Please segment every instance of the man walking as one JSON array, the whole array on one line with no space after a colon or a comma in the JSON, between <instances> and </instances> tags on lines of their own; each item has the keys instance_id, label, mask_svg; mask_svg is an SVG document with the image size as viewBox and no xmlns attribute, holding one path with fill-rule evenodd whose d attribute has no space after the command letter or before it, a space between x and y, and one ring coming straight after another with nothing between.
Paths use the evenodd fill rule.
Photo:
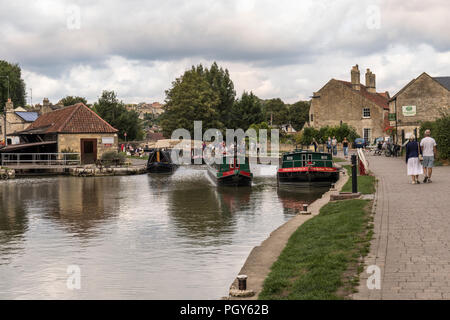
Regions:
<instances>
[{"instance_id":1,"label":"man walking","mask_svg":"<svg viewBox=\"0 0 450 320\"><path fill-rule=\"evenodd\" d=\"M425 132L425 137L421 140L420 145L422 149L423 159L423 169L425 178L424 178L423 182L426 183L426 182L431 183L432 181L431 180L432 170L434 163L434 156L436 153L436 145L437 147L436 141L432 138L430 137L431 133L431 132L428 128Z\"/></svg>"}]
</instances>

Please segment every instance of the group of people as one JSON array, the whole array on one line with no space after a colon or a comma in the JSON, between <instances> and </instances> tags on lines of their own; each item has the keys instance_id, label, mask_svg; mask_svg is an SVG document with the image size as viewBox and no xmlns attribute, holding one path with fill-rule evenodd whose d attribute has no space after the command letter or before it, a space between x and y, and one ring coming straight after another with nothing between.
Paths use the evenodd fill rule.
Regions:
<instances>
[{"instance_id":1,"label":"group of people","mask_svg":"<svg viewBox=\"0 0 450 320\"><path fill-rule=\"evenodd\" d=\"M407 172L408 176L411 176L411 184L420 184L419 175L423 173L424 176L423 183L431 183L432 169L434 165L434 157L436 153L436 141L431 136L431 131L426 129L425 133L425 137L419 143L413 134L409 139L409 141L406 145L406 154Z\"/></svg>"},{"instance_id":2,"label":"group of people","mask_svg":"<svg viewBox=\"0 0 450 320\"><path fill-rule=\"evenodd\" d=\"M335 136L331 137L328 137L327 144L327 149L328 153L332 153L334 157L335 156L337 155L337 150L338 142ZM343 151L345 159L346 158L348 158L349 142L346 137L345 137L342 142ZM315 139L313 139L313 143L315 150L316 152L317 150L317 143Z\"/></svg>"}]
</instances>

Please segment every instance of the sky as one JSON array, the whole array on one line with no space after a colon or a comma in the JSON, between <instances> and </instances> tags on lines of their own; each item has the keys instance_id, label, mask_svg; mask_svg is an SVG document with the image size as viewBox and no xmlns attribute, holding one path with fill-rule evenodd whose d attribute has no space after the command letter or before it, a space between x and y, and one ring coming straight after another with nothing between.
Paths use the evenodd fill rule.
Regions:
<instances>
[{"instance_id":1,"label":"sky","mask_svg":"<svg viewBox=\"0 0 450 320\"><path fill-rule=\"evenodd\" d=\"M376 85L379 92L389 91L392 96L411 80L424 72L434 76L450 76L450 36L448 18L450 11L450 0L369 0L365 1L335 0L222 0L94 1L0 0L0 59L19 64L27 87L27 103L32 89L32 103L41 103L45 96L55 103L64 96L75 95L86 97L90 103L96 101L103 90L114 90L120 99L127 103L163 101L171 83L193 65L202 64L207 67L214 61L229 71L238 96L244 91L251 91L262 99L280 98L287 103L308 99L332 78L350 81L350 68L357 63L361 71L361 81L364 85L366 67L376 74Z\"/></svg>"}]
</instances>

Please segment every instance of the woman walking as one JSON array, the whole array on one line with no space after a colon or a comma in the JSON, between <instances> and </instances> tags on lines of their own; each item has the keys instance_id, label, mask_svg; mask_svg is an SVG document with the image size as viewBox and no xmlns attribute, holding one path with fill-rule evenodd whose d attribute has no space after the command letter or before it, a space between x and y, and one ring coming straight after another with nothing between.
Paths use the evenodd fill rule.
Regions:
<instances>
[{"instance_id":1,"label":"woman walking","mask_svg":"<svg viewBox=\"0 0 450 320\"><path fill-rule=\"evenodd\" d=\"M345 137L342 143L343 147L344 157L347 158L348 156L348 141L346 137Z\"/></svg>"},{"instance_id":2,"label":"woman walking","mask_svg":"<svg viewBox=\"0 0 450 320\"><path fill-rule=\"evenodd\" d=\"M419 176L423 171L423 169L419 159L419 156L421 153L420 147L416 140L414 134L409 138L409 142L406 145L406 155L407 171L407 175L411 176L412 184L420 184L419 180Z\"/></svg>"}]
</instances>

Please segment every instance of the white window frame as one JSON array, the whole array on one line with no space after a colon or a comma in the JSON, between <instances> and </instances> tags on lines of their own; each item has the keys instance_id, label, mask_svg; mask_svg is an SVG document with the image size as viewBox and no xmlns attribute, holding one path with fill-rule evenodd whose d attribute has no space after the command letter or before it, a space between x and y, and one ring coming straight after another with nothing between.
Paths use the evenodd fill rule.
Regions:
<instances>
[{"instance_id":1,"label":"white window frame","mask_svg":"<svg viewBox=\"0 0 450 320\"><path fill-rule=\"evenodd\" d=\"M365 140L370 142L371 140L372 131L371 128L363 128L363 137ZM366 129L368 133L367 138L366 137Z\"/></svg>"},{"instance_id":2,"label":"white window frame","mask_svg":"<svg viewBox=\"0 0 450 320\"><path fill-rule=\"evenodd\" d=\"M371 112L370 107L364 107L362 110L362 118L366 119L371 118ZM365 115L366 111L368 111L368 116Z\"/></svg>"}]
</instances>

